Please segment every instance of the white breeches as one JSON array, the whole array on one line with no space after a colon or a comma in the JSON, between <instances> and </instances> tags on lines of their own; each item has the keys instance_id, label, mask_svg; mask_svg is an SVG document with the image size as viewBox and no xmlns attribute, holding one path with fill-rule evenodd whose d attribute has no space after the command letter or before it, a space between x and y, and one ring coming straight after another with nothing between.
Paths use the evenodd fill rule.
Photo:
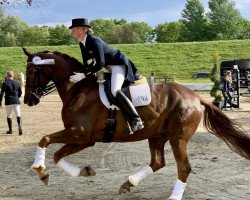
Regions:
<instances>
[{"instance_id":1,"label":"white breeches","mask_svg":"<svg viewBox=\"0 0 250 200\"><path fill-rule=\"evenodd\" d=\"M118 90L121 90L123 84L125 79L126 69L127 68L123 65L112 65L109 68L110 73L111 71L111 91L114 97L115 97Z\"/></svg>"},{"instance_id":2,"label":"white breeches","mask_svg":"<svg viewBox=\"0 0 250 200\"><path fill-rule=\"evenodd\" d=\"M5 105L7 116L8 118L12 118L12 111L13 109L16 115L16 117L21 117L20 105L18 104L13 104L11 105Z\"/></svg>"}]
</instances>

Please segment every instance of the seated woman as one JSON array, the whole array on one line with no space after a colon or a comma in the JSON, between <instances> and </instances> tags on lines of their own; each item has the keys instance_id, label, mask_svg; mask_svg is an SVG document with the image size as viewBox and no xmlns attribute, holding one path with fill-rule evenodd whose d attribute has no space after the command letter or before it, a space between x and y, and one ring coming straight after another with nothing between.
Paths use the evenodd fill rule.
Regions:
<instances>
[{"instance_id":1,"label":"seated woman","mask_svg":"<svg viewBox=\"0 0 250 200\"><path fill-rule=\"evenodd\" d=\"M130 124L132 132L139 130L144 128L143 122L137 112L130 100L125 96L121 90L121 88L125 80L133 83L136 79L137 74L137 70L133 64L123 53L118 50L114 49L98 37L92 35L92 30L89 24L87 19L83 18L72 19L72 24L69 28L73 37L79 40L80 49L81 49L84 66L87 68L83 69L84 73L76 73L70 77L70 81L75 83L85 78L90 75L95 73L99 71L104 67L111 72L111 91L123 112L126 113L130 120Z\"/></svg>"}]
</instances>

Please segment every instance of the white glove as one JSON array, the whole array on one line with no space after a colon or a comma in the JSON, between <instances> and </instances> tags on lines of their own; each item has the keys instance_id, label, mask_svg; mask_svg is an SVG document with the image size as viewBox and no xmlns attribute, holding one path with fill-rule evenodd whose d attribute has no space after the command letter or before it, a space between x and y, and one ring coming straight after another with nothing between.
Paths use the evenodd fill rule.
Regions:
<instances>
[{"instance_id":1,"label":"white glove","mask_svg":"<svg viewBox=\"0 0 250 200\"><path fill-rule=\"evenodd\" d=\"M70 77L69 81L75 83L79 82L80 81L85 78L86 78L85 74L84 73L80 73L74 72L74 75L70 76Z\"/></svg>"}]
</instances>

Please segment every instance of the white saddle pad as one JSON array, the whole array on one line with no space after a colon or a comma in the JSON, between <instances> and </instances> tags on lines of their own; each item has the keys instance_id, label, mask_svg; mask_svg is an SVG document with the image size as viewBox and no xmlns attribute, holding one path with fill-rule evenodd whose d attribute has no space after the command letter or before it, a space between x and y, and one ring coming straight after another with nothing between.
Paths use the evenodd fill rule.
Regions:
<instances>
[{"instance_id":1,"label":"white saddle pad","mask_svg":"<svg viewBox=\"0 0 250 200\"><path fill-rule=\"evenodd\" d=\"M130 86L129 85L129 89L132 100L132 104L136 107L140 106L144 106L150 104L151 102L151 95L149 86L147 82L144 83L140 85ZM110 102L109 102L105 92L104 89L104 84L99 83L99 92L100 98L103 104L109 109L114 109L114 108L119 109L121 109L114 105L110 105Z\"/></svg>"}]
</instances>

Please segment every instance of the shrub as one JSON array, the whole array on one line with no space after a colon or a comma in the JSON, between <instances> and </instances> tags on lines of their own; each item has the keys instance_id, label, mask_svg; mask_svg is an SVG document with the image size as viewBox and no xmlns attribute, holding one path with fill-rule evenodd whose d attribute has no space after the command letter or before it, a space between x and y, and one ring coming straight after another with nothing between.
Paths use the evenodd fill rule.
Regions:
<instances>
[{"instance_id":1,"label":"shrub","mask_svg":"<svg viewBox=\"0 0 250 200\"><path fill-rule=\"evenodd\" d=\"M213 103L218 103L222 102L223 98L221 91L219 88L219 84L221 81L221 79L217 76L218 72L218 68L220 59L219 54L218 56L217 54L213 56L213 65L214 65L212 69L211 68L210 79L212 83L214 83L210 91L210 96L214 98Z\"/></svg>"}]
</instances>

